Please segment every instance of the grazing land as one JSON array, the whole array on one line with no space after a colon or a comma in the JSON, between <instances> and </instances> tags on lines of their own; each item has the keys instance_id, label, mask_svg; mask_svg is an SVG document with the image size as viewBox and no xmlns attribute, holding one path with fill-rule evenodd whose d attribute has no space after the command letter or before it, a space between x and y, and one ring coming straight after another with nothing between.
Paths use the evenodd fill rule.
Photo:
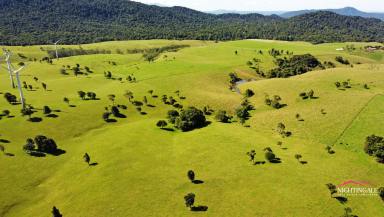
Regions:
<instances>
[{"instance_id":1,"label":"grazing land","mask_svg":"<svg viewBox=\"0 0 384 217\"><path fill-rule=\"evenodd\" d=\"M20 74L20 79L33 87L23 89L27 104L33 105L38 122L31 121L20 113L21 104L10 105L5 98L5 92L19 97L18 89L12 89L6 69L0 68L0 112L7 109L11 114L0 119L0 143L8 154L0 154L0 217L40 216L48 217L54 205L65 216L219 216L342 216L345 208L350 206L354 215L376 217L384 215L383 202L379 196L350 196L344 205L330 195L326 183L340 184L348 180L365 180L378 187L384 186L384 165L364 152L365 138L371 135L384 136L384 51L367 52L363 47L381 45L377 43L331 43L315 45L305 42L293 42L262 40L245 40L228 42L149 40L145 41L125 41L78 45L64 45L59 48L109 51L55 59L44 58L53 46L13 46L5 47L13 52L12 61L16 68L20 61L27 66ZM293 55L311 54L322 64L332 62L332 67L317 67L306 72L284 78L271 78L255 72L256 68L266 73L276 67L276 59L270 53L272 48L281 52L280 58L289 58ZM186 109L191 106L213 112L206 112L207 126L186 132L176 129L167 119L167 111L180 109L162 101L163 95L170 96ZM64 153L40 157L32 156L22 149L28 139L39 135L44 135L55 140L57 145ZM264 161L267 146L280 159L279 163L253 164L245 153L255 149L255 161ZM185 207L183 197L191 191L196 195L195 205L208 206L207 212L195 213ZM244 101L246 91L248 103L253 107L246 118L237 117L236 110ZM234 117L227 123L217 122L215 115L219 109ZM276 109L265 103L265 98L279 96L282 107ZM234 73L243 82L235 87L241 92L231 90L229 73ZM103 118L103 113L118 105L120 115ZM187 177L188 170L193 170L201 184L192 184ZM85 101L79 97L78 91L94 92ZM172 51L152 49L185 44ZM167 120L168 124L163 130L155 124L160 120ZM299 93L313 91L309 99L303 99ZM349 64L336 62L336 56L348 60ZM85 153L89 154L88 166L83 159ZM303 156L300 164L295 158L297 154ZM337 88L335 82L346 83ZM52 110L47 116L46 105ZM352 45L353 49L338 49ZM326 152L327 145L334 153Z\"/></svg>"}]
</instances>

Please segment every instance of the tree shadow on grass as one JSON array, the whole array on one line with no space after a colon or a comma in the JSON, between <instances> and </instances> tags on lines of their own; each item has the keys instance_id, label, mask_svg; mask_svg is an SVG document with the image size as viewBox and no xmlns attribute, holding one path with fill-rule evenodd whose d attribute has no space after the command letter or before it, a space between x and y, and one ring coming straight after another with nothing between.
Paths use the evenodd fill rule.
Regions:
<instances>
[{"instance_id":1,"label":"tree shadow on grass","mask_svg":"<svg viewBox=\"0 0 384 217\"><path fill-rule=\"evenodd\" d=\"M57 150L51 153L49 153L55 156L59 156L66 153L66 151L61 149L57 149Z\"/></svg>"},{"instance_id":2,"label":"tree shadow on grass","mask_svg":"<svg viewBox=\"0 0 384 217\"><path fill-rule=\"evenodd\" d=\"M120 118L127 118L127 116L123 114L119 113L120 114L116 114L115 117Z\"/></svg>"},{"instance_id":3,"label":"tree shadow on grass","mask_svg":"<svg viewBox=\"0 0 384 217\"><path fill-rule=\"evenodd\" d=\"M156 107L156 106L149 104L147 104L147 107L151 107L152 108Z\"/></svg>"},{"instance_id":4,"label":"tree shadow on grass","mask_svg":"<svg viewBox=\"0 0 384 217\"><path fill-rule=\"evenodd\" d=\"M193 180L192 183L194 184L198 184L196 185L200 184L203 184L205 182L201 180Z\"/></svg>"},{"instance_id":5,"label":"tree shadow on grass","mask_svg":"<svg viewBox=\"0 0 384 217\"><path fill-rule=\"evenodd\" d=\"M37 123L42 121L43 119L39 117L31 117L29 120L30 122Z\"/></svg>"},{"instance_id":6,"label":"tree shadow on grass","mask_svg":"<svg viewBox=\"0 0 384 217\"><path fill-rule=\"evenodd\" d=\"M171 128L160 128L163 130L171 132L174 132L175 130Z\"/></svg>"},{"instance_id":7,"label":"tree shadow on grass","mask_svg":"<svg viewBox=\"0 0 384 217\"><path fill-rule=\"evenodd\" d=\"M73 107L72 108L76 107L76 105L69 105L69 107Z\"/></svg>"},{"instance_id":8,"label":"tree shadow on grass","mask_svg":"<svg viewBox=\"0 0 384 217\"><path fill-rule=\"evenodd\" d=\"M300 163L304 165L309 163L306 161L300 161Z\"/></svg>"},{"instance_id":9,"label":"tree shadow on grass","mask_svg":"<svg viewBox=\"0 0 384 217\"><path fill-rule=\"evenodd\" d=\"M10 143L10 141L5 139L0 139L0 143Z\"/></svg>"},{"instance_id":10,"label":"tree shadow on grass","mask_svg":"<svg viewBox=\"0 0 384 217\"><path fill-rule=\"evenodd\" d=\"M337 200L342 204L346 204L348 201L349 200L345 197L341 196L336 196L338 197L333 197Z\"/></svg>"},{"instance_id":11,"label":"tree shadow on grass","mask_svg":"<svg viewBox=\"0 0 384 217\"><path fill-rule=\"evenodd\" d=\"M270 161L269 162L274 164L278 164L282 163L281 159L280 158L276 158L274 159L273 159Z\"/></svg>"},{"instance_id":12,"label":"tree shadow on grass","mask_svg":"<svg viewBox=\"0 0 384 217\"><path fill-rule=\"evenodd\" d=\"M147 115L147 112L140 112L141 115Z\"/></svg>"},{"instance_id":13,"label":"tree shadow on grass","mask_svg":"<svg viewBox=\"0 0 384 217\"><path fill-rule=\"evenodd\" d=\"M196 212L204 212L208 210L208 206L193 206L195 207L191 207L191 211Z\"/></svg>"},{"instance_id":14,"label":"tree shadow on grass","mask_svg":"<svg viewBox=\"0 0 384 217\"><path fill-rule=\"evenodd\" d=\"M45 116L51 118L55 118L60 117L58 115L54 114L49 114Z\"/></svg>"},{"instance_id":15,"label":"tree shadow on grass","mask_svg":"<svg viewBox=\"0 0 384 217\"><path fill-rule=\"evenodd\" d=\"M118 121L115 119L107 119L106 122L109 123L116 123Z\"/></svg>"},{"instance_id":16,"label":"tree shadow on grass","mask_svg":"<svg viewBox=\"0 0 384 217\"><path fill-rule=\"evenodd\" d=\"M263 161L258 161L254 162L254 165L263 165L267 162Z\"/></svg>"},{"instance_id":17,"label":"tree shadow on grass","mask_svg":"<svg viewBox=\"0 0 384 217\"><path fill-rule=\"evenodd\" d=\"M88 165L93 167L98 165L98 163L96 162L92 163Z\"/></svg>"},{"instance_id":18,"label":"tree shadow on grass","mask_svg":"<svg viewBox=\"0 0 384 217\"><path fill-rule=\"evenodd\" d=\"M10 157L14 157L15 155L16 154L8 153L4 153L4 155Z\"/></svg>"}]
</instances>

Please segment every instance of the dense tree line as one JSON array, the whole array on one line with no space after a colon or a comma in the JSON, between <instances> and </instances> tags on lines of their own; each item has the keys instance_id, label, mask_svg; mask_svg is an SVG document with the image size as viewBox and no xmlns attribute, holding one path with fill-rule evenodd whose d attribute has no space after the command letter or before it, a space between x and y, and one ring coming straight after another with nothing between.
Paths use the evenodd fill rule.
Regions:
<instances>
[{"instance_id":1,"label":"dense tree line","mask_svg":"<svg viewBox=\"0 0 384 217\"><path fill-rule=\"evenodd\" d=\"M275 15L265 16L258 14L239 15L235 14L212 15L181 7L164 7L152 6L130 1L120 0L57 0L53 1L33 0L0 1L0 13L4 16L0 21L0 41L5 44L12 45L47 44L59 39L66 44L75 44L114 40L143 39L188 39L211 40L226 40L256 38L284 40L302 40L316 43L342 41L384 41L384 22L377 19L344 16L322 11L298 16L288 19L284 19Z\"/></svg>"}]
</instances>

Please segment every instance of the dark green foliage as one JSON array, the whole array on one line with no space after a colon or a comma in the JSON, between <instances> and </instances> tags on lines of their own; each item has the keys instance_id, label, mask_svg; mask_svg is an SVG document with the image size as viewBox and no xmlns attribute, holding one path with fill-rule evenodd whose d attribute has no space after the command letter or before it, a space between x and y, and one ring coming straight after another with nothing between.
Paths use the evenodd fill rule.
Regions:
<instances>
[{"instance_id":1,"label":"dark green foliage","mask_svg":"<svg viewBox=\"0 0 384 217\"><path fill-rule=\"evenodd\" d=\"M365 147L364 145L364 150L367 154L371 156L375 156L378 162L384 163L384 138L379 136L371 135L366 138Z\"/></svg>"},{"instance_id":2,"label":"dark green foliage","mask_svg":"<svg viewBox=\"0 0 384 217\"><path fill-rule=\"evenodd\" d=\"M253 96L254 96L254 92L250 89L247 89L244 94L245 97L249 98Z\"/></svg>"},{"instance_id":3,"label":"dark green foliage","mask_svg":"<svg viewBox=\"0 0 384 217\"><path fill-rule=\"evenodd\" d=\"M378 189L379 195L384 202L384 187L381 187Z\"/></svg>"},{"instance_id":4,"label":"dark green foliage","mask_svg":"<svg viewBox=\"0 0 384 217\"><path fill-rule=\"evenodd\" d=\"M85 100L86 93L83 91L78 91L78 93L79 97L83 100Z\"/></svg>"},{"instance_id":5,"label":"dark green foliage","mask_svg":"<svg viewBox=\"0 0 384 217\"><path fill-rule=\"evenodd\" d=\"M342 64L348 65L351 63L346 59L345 59L341 56L337 56L335 59L336 61Z\"/></svg>"},{"instance_id":6,"label":"dark green foliage","mask_svg":"<svg viewBox=\"0 0 384 217\"><path fill-rule=\"evenodd\" d=\"M167 126L167 122L165 120L161 120L157 122L156 126L162 128L162 129Z\"/></svg>"},{"instance_id":7,"label":"dark green foliage","mask_svg":"<svg viewBox=\"0 0 384 217\"><path fill-rule=\"evenodd\" d=\"M228 123L230 119L231 118L227 115L226 111L222 110L220 110L216 113L215 118L215 120L220 121L218 122Z\"/></svg>"},{"instance_id":8,"label":"dark green foliage","mask_svg":"<svg viewBox=\"0 0 384 217\"><path fill-rule=\"evenodd\" d=\"M41 83L44 90L48 89L47 88L47 85L45 83Z\"/></svg>"},{"instance_id":9,"label":"dark green foliage","mask_svg":"<svg viewBox=\"0 0 384 217\"><path fill-rule=\"evenodd\" d=\"M198 128L204 127L206 124L206 119L204 115L203 111L200 110L194 107L189 107L181 112L179 116L179 117L176 118L175 123L175 127L183 131L189 131Z\"/></svg>"},{"instance_id":10,"label":"dark green foliage","mask_svg":"<svg viewBox=\"0 0 384 217\"><path fill-rule=\"evenodd\" d=\"M51 114L52 110L48 107L50 106L44 106L43 108L43 112L46 116L47 115Z\"/></svg>"},{"instance_id":11,"label":"dark green foliage","mask_svg":"<svg viewBox=\"0 0 384 217\"><path fill-rule=\"evenodd\" d=\"M26 107L22 109L21 108L21 112L22 116L28 116L29 118L29 120L31 120L31 116L35 111L29 106Z\"/></svg>"},{"instance_id":12,"label":"dark green foliage","mask_svg":"<svg viewBox=\"0 0 384 217\"><path fill-rule=\"evenodd\" d=\"M37 146L37 150L44 153L54 154L57 150L57 146L54 140L45 136L41 135L39 135L34 138L34 141Z\"/></svg>"},{"instance_id":13,"label":"dark green foliage","mask_svg":"<svg viewBox=\"0 0 384 217\"><path fill-rule=\"evenodd\" d=\"M256 151L254 150L250 150L252 151L245 153L250 157L250 161L253 162L254 162L256 154Z\"/></svg>"},{"instance_id":14,"label":"dark green foliage","mask_svg":"<svg viewBox=\"0 0 384 217\"><path fill-rule=\"evenodd\" d=\"M119 110L117 106L112 106L111 109L112 116L113 115L116 117L120 117L121 115Z\"/></svg>"},{"instance_id":15,"label":"dark green foliage","mask_svg":"<svg viewBox=\"0 0 384 217\"><path fill-rule=\"evenodd\" d=\"M309 99L307 98L311 99L315 98L314 96L314 92L315 91L311 90L307 92L303 92L298 95L303 99Z\"/></svg>"},{"instance_id":16,"label":"dark green foliage","mask_svg":"<svg viewBox=\"0 0 384 217\"><path fill-rule=\"evenodd\" d=\"M195 180L195 175L194 171L190 170L189 170L187 174L189 180L192 182Z\"/></svg>"},{"instance_id":17,"label":"dark green foliage","mask_svg":"<svg viewBox=\"0 0 384 217\"><path fill-rule=\"evenodd\" d=\"M171 110L169 111L168 112L167 117L170 123L175 124L176 118L179 117L179 112L175 110Z\"/></svg>"},{"instance_id":18,"label":"dark green foliage","mask_svg":"<svg viewBox=\"0 0 384 217\"><path fill-rule=\"evenodd\" d=\"M191 193L190 193L185 196L184 197L186 207L191 208L193 207L195 199L195 194Z\"/></svg>"},{"instance_id":19,"label":"dark green foliage","mask_svg":"<svg viewBox=\"0 0 384 217\"><path fill-rule=\"evenodd\" d=\"M359 17L344 16L329 12L320 11L286 19L275 16L265 16L258 14L249 14L245 15L231 14L214 15L200 12L181 7L162 7L145 5L136 2L123 0L60 0L52 1L31 0L27 1L4 1L0 3L0 14L7 19L0 20L0 25L4 34L0 34L0 42L12 45L43 44L51 43L57 39L61 39L61 43L68 44L78 44L112 40L147 39L188 39L211 40L228 40L254 38L309 41L316 43L343 41L383 41L384 35L383 22L377 19L370 19ZM66 56L65 51L59 51Z\"/></svg>"},{"instance_id":20,"label":"dark green foliage","mask_svg":"<svg viewBox=\"0 0 384 217\"><path fill-rule=\"evenodd\" d=\"M7 92L7 93L4 94L4 98L6 99L9 104L16 104L17 102L17 98L16 96L12 94Z\"/></svg>"},{"instance_id":21,"label":"dark green foliage","mask_svg":"<svg viewBox=\"0 0 384 217\"><path fill-rule=\"evenodd\" d=\"M281 103L281 97L277 95L275 95L272 99L267 95L266 94L265 100L265 104L274 108L277 109L283 108L286 105Z\"/></svg>"},{"instance_id":22,"label":"dark green foliage","mask_svg":"<svg viewBox=\"0 0 384 217\"><path fill-rule=\"evenodd\" d=\"M289 58L277 58L275 61L277 68L273 69L268 72L268 77L272 78L277 77L284 78L301 74L311 71L318 67L322 67L322 65L315 57L310 54L305 54L303 55L295 55Z\"/></svg>"},{"instance_id":23,"label":"dark green foliage","mask_svg":"<svg viewBox=\"0 0 384 217\"><path fill-rule=\"evenodd\" d=\"M237 75L236 73L229 73L230 81L230 82L232 85L237 84L235 83L241 81L241 80Z\"/></svg>"},{"instance_id":24,"label":"dark green foliage","mask_svg":"<svg viewBox=\"0 0 384 217\"><path fill-rule=\"evenodd\" d=\"M52 210L52 213L53 217L62 217L62 215L59 210L60 209L58 209L54 206Z\"/></svg>"},{"instance_id":25,"label":"dark green foliage","mask_svg":"<svg viewBox=\"0 0 384 217\"><path fill-rule=\"evenodd\" d=\"M34 139L28 138L25 145L23 146L23 150L27 153L29 154L30 153L35 150L35 142L32 140Z\"/></svg>"},{"instance_id":26,"label":"dark green foliage","mask_svg":"<svg viewBox=\"0 0 384 217\"><path fill-rule=\"evenodd\" d=\"M107 122L109 121L109 116L110 118L111 113L107 111L108 112L104 112L102 115L103 120Z\"/></svg>"},{"instance_id":27,"label":"dark green foliage","mask_svg":"<svg viewBox=\"0 0 384 217\"><path fill-rule=\"evenodd\" d=\"M96 100L97 98L96 97L96 93L92 92L87 92L86 94L89 100Z\"/></svg>"},{"instance_id":28,"label":"dark green foliage","mask_svg":"<svg viewBox=\"0 0 384 217\"><path fill-rule=\"evenodd\" d=\"M90 157L86 152L83 157L83 159L89 166L90 164Z\"/></svg>"},{"instance_id":29,"label":"dark green foliage","mask_svg":"<svg viewBox=\"0 0 384 217\"><path fill-rule=\"evenodd\" d=\"M265 157L267 161L272 162L276 159L276 158L275 154L271 151L266 151L265 153Z\"/></svg>"},{"instance_id":30,"label":"dark green foliage","mask_svg":"<svg viewBox=\"0 0 384 217\"><path fill-rule=\"evenodd\" d=\"M110 50L100 49L88 49L86 50L80 47L79 49L69 48L61 48L57 50L58 54L58 56L62 58L66 57L83 55L102 54L111 54L111 52ZM56 51L54 50L47 50L47 55L48 53L49 58L53 59L56 58ZM87 70L86 70L89 74L91 72Z\"/></svg>"},{"instance_id":31,"label":"dark green foliage","mask_svg":"<svg viewBox=\"0 0 384 217\"><path fill-rule=\"evenodd\" d=\"M337 189L335 185L331 183L329 183L325 185L327 186L327 187L330 192L331 198L333 195L333 194L337 193Z\"/></svg>"},{"instance_id":32,"label":"dark green foliage","mask_svg":"<svg viewBox=\"0 0 384 217\"><path fill-rule=\"evenodd\" d=\"M166 46L158 48L152 48L141 50L140 49L128 50L128 53L143 53L143 57L146 61L151 62L153 62L161 53L166 52L175 52L182 48L189 47L189 45L168 45L170 46Z\"/></svg>"},{"instance_id":33,"label":"dark green foliage","mask_svg":"<svg viewBox=\"0 0 384 217\"><path fill-rule=\"evenodd\" d=\"M10 111L8 110L3 110L2 115L0 115L1 116L9 117L10 115Z\"/></svg>"}]
</instances>

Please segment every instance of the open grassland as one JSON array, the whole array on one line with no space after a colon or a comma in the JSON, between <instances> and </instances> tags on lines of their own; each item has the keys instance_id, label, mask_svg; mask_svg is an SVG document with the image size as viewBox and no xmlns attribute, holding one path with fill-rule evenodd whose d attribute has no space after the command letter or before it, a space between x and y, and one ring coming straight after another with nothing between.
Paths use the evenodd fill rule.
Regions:
<instances>
[{"instance_id":1,"label":"open grassland","mask_svg":"<svg viewBox=\"0 0 384 217\"><path fill-rule=\"evenodd\" d=\"M348 44L355 44L357 48L367 45L362 43L330 44L314 45L302 42L290 42L250 40L219 43L196 41L153 41L106 42L97 44L81 45L84 49L109 49L113 54L103 54L75 56L54 60L52 64L26 61L27 67L20 78L37 88L33 91L25 91L27 102L39 109L46 105L57 111L58 118L44 117L41 110L32 116L43 117L43 122L33 123L20 115L20 105L9 105L0 94L0 111L7 109L16 117L0 119L0 138L7 152L16 155L12 157L0 155L0 217L49 216L52 206L57 206L64 216L113 216L117 217L134 216L310 216L342 216L345 207L352 207L354 215L373 217L384 216L384 204L378 196L352 196L344 206L331 197L325 183L339 184L347 180L366 180L378 187L384 185L384 166L364 153L363 146L366 136L375 134L383 136L384 130L384 53L368 53L359 49L351 53L335 50ZM161 95L173 96L185 106L209 106L215 110L224 109L231 113L240 105L243 96L228 89L228 72L235 72L242 78L251 78L256 80L239 86L240 90L252 89L256 94L249 99L255 108L247 122L248 128L237 122L227 124L216 122L212 117L208 117L211 124L204 128L188 132L160 130L156 126L156 121L166 118L166 112L173 108L161 102ZM343 56L354 64L353 68L339 64L336 68L311 72L290 78L262 79L246 66L246 62L255 57L261 60L261 68L266 69L274 68L273 59L267 52L271 48L288 50L298 54L310 53L322 61L334 61L336 56ZM22 149L26 139L41 134L54 138L60 148L66 151L64 155L38 158L27 155ZM141 54L126 54L125 50L160 47L172 44L187 44L191 46L175 52L163 53L152 64L144 61ZM101 117L105 107L111 105L108 94L116 94L115 104L127 105L128 109L121 112L128 117L113 123L106 123ZM257 151L256 160L264 160L264 147L270 147L283 162L279 164L252 165L245 153L253 149ZM21 53L27 57L39 59L47 55L39 46L25 47L9 47L14 53L13 63L21 61L16 54ZM60 75L61 65L73 65L89 66L95 72L86 76ZM192 213L185 207L183 196L190 192L196 193L196 204L209 206L206 213ZM145 95L152 107L142 107L146 115L141 115L123 95L126 90L133 91L136 100L142 100ZM276 110L264 104L265 95L279 95L287 106ZM0 69L0 93L10 92L18 96L17 89L11 89L6 70ZM81 100L77 94L79 90L95 92L101 100L89 101ZM290 138L283 138L275 132L278 122L283 122L292 134ZM186 174L192 168L204 184L194 185L188 181ZM352 89L338 90L333 83L350 79ZM302 100L298 93L314 89L316 99ZM99 164L90 168L81 157L87 152L91 157L91 161ZM115 78L123 77L123 81L108 80L104 77L103 71L111 71ZM293 157L299 153L308 164L302 165ZM137 80L136 84L127 82L125 78L132 73ZM324 148L331 145L336 153L331 156ZM181 101L175 96L176 89L187 99ZM152 90L159 98L151 98L147 90ZM70 98L71 107L63 102L64 97ZM41 87L41 81L49 86L45 92ZM298 113L305 121L299 121L294 117ZM116 49L122 49L125 54L116 54ZM283 142L282 148L275 144L279 141ZM364 89L363 84L368 84L369 89ZM33 77L39 77L39 82L34 81ZM64 47L79 48L75 45ZM49 46L41 46L45 51ZM256 51L263 50L263 55Z\"/></svg>"}]
</instances>

